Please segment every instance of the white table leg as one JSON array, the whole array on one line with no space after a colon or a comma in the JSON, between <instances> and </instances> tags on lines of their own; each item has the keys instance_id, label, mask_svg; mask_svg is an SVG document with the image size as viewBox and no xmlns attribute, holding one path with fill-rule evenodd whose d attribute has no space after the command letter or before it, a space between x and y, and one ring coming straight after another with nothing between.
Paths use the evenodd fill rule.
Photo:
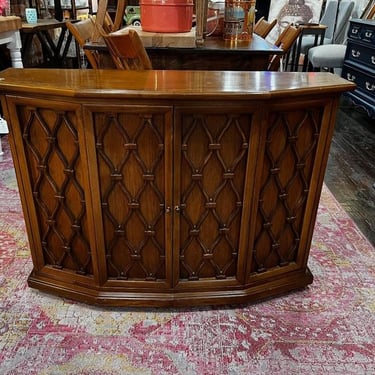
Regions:
<instances>
[{"instance_id":1,"label":"white table leg","mask_svg":"<svg viewBox=\"0 0 375 375\"><path fill-rule=\"evenodd\" d=\"M22 45L19 31L17 30L13 30L15 31L9 31L0 33L0 44L5 44L10 51L12 66L16 68L23 68L23 64L21 55L21 51Z\"/></svg>"},{"instance_id":2,"label":"white table leg","mask_svg":"<svg viewBox=\"0 0 375 375\"><path fill-rule=\"evenodd\" d=\"M7 46L10 51L11 60L12 62L12 66L16 68L23 68L23 64L22 60L21 51L22 45L19 31L18 30L14 33L14 37L12 40Z\"/></svg>"}]
</instances>

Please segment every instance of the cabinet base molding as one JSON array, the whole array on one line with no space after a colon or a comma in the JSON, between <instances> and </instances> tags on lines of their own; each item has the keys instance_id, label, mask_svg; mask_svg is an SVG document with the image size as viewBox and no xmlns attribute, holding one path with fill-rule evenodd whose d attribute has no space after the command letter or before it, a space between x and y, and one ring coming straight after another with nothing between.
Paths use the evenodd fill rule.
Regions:
<instances>
[{"instance_id":1,"label":"cabinet base molding","mask_svg":"<svg viewBox=\"0 0 375 375\"><path fill-rule=\"evenodd\" d=\"M28 285L33 288L62 297L80 301L84 303L101 306L116 307L175 307L198 306L207 306L237 304L241 304L260 301L273 297L282 295L286 293L304 288L313 282L313 276L308 267L306 270L291 272L286 280L284 275L257 285L248 285L241 289L202 291L160 292L143 292L142 290L131 292L126 292L115 290L112 291L105 288L96 289L72 284L72 285L42 277L36 276L32 273L28 279Z\"/></svg>"}]
</instances>

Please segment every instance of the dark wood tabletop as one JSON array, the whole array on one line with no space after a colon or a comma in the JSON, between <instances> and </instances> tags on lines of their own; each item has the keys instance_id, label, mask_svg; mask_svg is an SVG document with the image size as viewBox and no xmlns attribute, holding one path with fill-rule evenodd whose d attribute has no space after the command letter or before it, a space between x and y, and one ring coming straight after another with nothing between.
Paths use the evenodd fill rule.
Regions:
<instances>
[{"instance_id":1,"label":"dark wood tabletop","mask_svg":"<svg viewBox=\"0 0 375 375\"><path fill-rule=\"evenodd\" d=\"M157 46L145 47L150 57L154 69L174 69L183 70L187 69L212 70L266 70L270 56L277 54L282 54L283 50L273 45L255 33L249 42L240 42L224 40L221 38L207 38L202 46L188 47L163 47ZM108 49L104 42L92 43L88 42L83 48L94 50L105 51Z\"/></svg>"},{"instance_id":2,"label":"dark wood tabletop","mask_svg":"<svg viewBox=\"0 0 375 375\"><path fill-rule=\"evenodd\" d=\"M22 25L21 29L20 29L22 33L35 33L39 31L49 30L64 27L66 23L66 21L59 21L55 19L38 19L37 23L31 23L23 22Z\"/></svg>"}]
</instances>

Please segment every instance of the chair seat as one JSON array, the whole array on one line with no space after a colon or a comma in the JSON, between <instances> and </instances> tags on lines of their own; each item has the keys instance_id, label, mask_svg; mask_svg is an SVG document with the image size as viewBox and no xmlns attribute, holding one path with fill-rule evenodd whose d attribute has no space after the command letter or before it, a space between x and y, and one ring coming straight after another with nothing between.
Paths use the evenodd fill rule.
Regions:
<instances>
[{"instance_id":1,"label":"chair seat","mask_svg":"<svg viewBox=\"0 0 375 375\"><path fill-rule=\"evenodd\" d=\"M314 47L309 50L308 57L309 61L314 68L340 68L343 66L346 50L347 45L337 44L329 44L325 45L321 45Z\"/></svg>"},{"instance_id":2,"label":"chair seat","mask_svg":"<svg viewBox=\"0 0 375 375\"><path fill-rule=\"evenodd\" d=\"M304 35L304 36L301 42L301 53L306 54L310 48L314 47L316 45L315 40L315 36L313 35ZM332 43L332 40L333 39L324 37L323 39L323 43L321 44L328 44Z\"/></svg>"}]
</instances>

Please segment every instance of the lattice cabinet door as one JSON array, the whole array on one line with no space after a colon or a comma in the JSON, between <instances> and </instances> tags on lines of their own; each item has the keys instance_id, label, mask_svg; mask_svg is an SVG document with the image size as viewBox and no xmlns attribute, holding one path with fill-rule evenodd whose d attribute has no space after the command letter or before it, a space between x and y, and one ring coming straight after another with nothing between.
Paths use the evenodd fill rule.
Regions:
<instances>
[{"instance_id":1,"label":"lattice cabinet door","mask_svg":"<svg viewBox=\"0 0 375 375\"><path fill-rule=\"evenodd\" d=\"M98 251L98 264L102 266L99 273L103 276L101 282L113 287L129 287L129 284L147 288L168 288L171 283L171 201L172 173L171 160L172 108L161 106L126 105L112 106L85 106L86 120L86 141L89 152L88 159L92 161L89 165L92 182L92 192L93 206L98 209L93 213Z\"/></svg>"},{"instance_id":2,"label":"lattice cabinet door","mask_svg":"<svg viewBox=\"0 0 375 375\"><path fill-rule=\"evenodd\" d=\"M244 231L241 227L241 220L243 211L246 180L246 168L249 151L249 140L251 128L252 116L248 109L230 112L223 106L219 106L177 109L175 133L174 158L175 181L174 212L174 274L175 286L182 289L197 286L201 283L203 288L225 283L233 285L241 284L239 272L239 258L241 237Z\"/></svg>"}]
</instances>

